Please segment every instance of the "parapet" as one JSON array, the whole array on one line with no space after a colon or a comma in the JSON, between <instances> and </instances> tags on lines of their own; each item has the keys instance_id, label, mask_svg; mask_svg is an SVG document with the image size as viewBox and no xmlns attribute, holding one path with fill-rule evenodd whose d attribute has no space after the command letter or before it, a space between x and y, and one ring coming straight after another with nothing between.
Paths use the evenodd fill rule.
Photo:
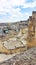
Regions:
<instances>
[{"instance_id":1,"label":"parapet","mask_svg":"<svg viewBox=\"0 0 36 65\"><path fill-rule=\"evenodd\" d=\"M32 18L36 18L36 11L33 11L32 14Z\"/></svg>"},{"instance_id":2,"label":"parapet","mask_svg":"<svg viewBox=\"0 0 36 65\"><path fill-rule=\"evenodd\" d=\"M35 14L36 12L36 11L33 11L32 14Z\"/></svg>"}]
</instances>

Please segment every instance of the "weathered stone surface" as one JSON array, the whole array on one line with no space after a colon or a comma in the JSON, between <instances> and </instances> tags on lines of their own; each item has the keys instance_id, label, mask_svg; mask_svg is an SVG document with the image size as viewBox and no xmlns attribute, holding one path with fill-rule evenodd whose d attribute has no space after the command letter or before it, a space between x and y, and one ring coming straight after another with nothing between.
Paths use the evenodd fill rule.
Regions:
<instances>
[{"instance_id":1,"label":"weathered stone surface","mask_svg":"<svg viewBox=\"0 0 36 65\"><path fill-rule=\"evenodd\" d=\"M23 52L14 56L11 58L1 63L0 64L1 65L36 65L36 47L34 47L30 49L25 52Z\"/></svg>"}]
</instances>

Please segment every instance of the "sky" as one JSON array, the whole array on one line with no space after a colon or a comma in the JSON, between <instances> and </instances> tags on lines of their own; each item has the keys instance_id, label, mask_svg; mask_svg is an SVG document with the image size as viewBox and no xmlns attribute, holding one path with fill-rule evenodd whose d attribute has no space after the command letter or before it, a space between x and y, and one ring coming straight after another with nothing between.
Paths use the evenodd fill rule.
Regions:
<instances>
[{"instance_id":1,"label":"sky","mask_svg":"<svg viewBox=\"0 0 36 65\"><path fill-rule=\"evenodd\" d=\"M11 22L15 22L23 20L27 20L29 17L30 16L32 15L32 11L36 11L36 0L0 0L0 21L1 23L5 22L3 23Z\"/></svg>"}]
</instances>

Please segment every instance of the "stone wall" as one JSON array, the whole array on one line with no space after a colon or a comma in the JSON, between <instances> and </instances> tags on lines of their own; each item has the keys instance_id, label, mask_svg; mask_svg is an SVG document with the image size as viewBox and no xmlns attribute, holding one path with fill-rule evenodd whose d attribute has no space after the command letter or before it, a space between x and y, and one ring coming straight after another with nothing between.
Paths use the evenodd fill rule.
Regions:
<instances>
[{"instance_id":1,"label":"stone wall","mask_svg":"<svg viewBox=\"0 0 36 65\"><path fill-rule=\"evenodd\" d=\"M32 14L32 16L29 16L29 20L28 29L28 36L29 40L35 39L34 38L36 34L36 11L33 11Z\"/></svg>"}]
</instances>

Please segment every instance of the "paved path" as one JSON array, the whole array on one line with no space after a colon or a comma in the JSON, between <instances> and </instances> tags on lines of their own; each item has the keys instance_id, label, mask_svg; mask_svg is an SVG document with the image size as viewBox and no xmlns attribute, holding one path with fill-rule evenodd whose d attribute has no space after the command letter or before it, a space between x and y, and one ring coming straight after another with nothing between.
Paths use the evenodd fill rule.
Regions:
<instances>
[{"instance_id":1,"label":"paved path","mask_svg":"<svg viewBox=\"0 0 36 65\"><path fill-rule=\"evenodd\" d=\"M36 47L34 47L30 49L25 52L23 52L14 56L11 58L1 63L0 64L1 65L36 65Z\"/></svg>"}]
</instances>

